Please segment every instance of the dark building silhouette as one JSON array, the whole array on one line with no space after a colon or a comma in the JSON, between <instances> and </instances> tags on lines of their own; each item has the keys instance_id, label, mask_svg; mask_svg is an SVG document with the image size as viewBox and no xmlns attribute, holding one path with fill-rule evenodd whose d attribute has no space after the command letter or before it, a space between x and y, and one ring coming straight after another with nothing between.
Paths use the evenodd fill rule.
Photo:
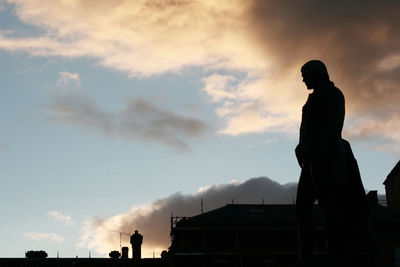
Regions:
<instances>
[{"instance_id":1,"label":"dark building silhouette","mask_svg":"<svg viewBox=\"0 0 400 267\"><path fill-rule=\"evenodd\" d=\"M275 263L288 264L295 262L298 256L297 239L297 226L294 211L294 205L252 205L230 204L223 207L192 217L172 217L171 222L171 233L172 241L170 252L172 266L197 266L270 266ZM323 236L322 215L319 208L315 206L317 235ZM321 237L317 239L323 242L317 245L322 254L325 246Z\"/></svg>"},{"instance_id":2,"label":"dark building silhouette","mask_svg":"<svg viewBox=\"0 0 400 267\"><path fill-rule=\"evenodd\" d=\"M171 217L171 231L172 243L169 251L171 259L172 266L292 266L296 263L298 255L297 228L294 212L294 205L260 205L231 204L193 217ZM378 244L378 266L400 266L400 210L378 204L377 191L370 191L368 196L372 221ZM317 261L322 261L327 252L326 231L321 209L317 204L313 206L313 220L315 229L314 236L314 248L313 255Z\"/></svg>"},{"instance_id":3,"label":"dark building silhouette","mask_svg":"<svg viewBox=\"0 0 400 267\"><path fill-rule=\"evenodd\" d=\"M83 267L165 267L170 266L165 262L160 259L162 258L154 258L141 259L140 262L134 261L131 259L124 259L118 258L114 259L110 258L54 258L38 259L16 258L0 258L0 266L3 267L78 267L76 266Z\"/></svg>"},{"instance_id":4,"label":"dark building silhouette","mask_svg":"<svg viewBox=\"0 0 400 267\"><path fill-rule=\"evenodd\" d=\"M387 206L393 208L400 209L400 161L399 161L389 174L383 184L385 185L386 194L387 202Z\"/></svg>"}]
</instances>

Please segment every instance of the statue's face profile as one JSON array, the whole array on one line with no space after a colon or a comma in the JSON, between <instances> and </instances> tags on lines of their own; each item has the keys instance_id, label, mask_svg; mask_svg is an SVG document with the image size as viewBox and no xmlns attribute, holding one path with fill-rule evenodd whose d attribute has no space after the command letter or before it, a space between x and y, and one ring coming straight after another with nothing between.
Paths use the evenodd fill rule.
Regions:
<instances>
[{"instance_id":1,"label":"statue's face profile","mask_svg":"<svg viewBox=\"0 0 400 267\"><path fill-rule=\"evenodd\" d=\"M318 60L311 60L302 66L301 71L303 79L303 81L309 90L318 88L319 87L329 83L330 82L328 73L326 67L322 61Z\"/></svg>"},{"instance_id":2,"label":"statue's face profile","mask_svg":"<svg viewBox=\"0 0 400 267\"><path fill-rule=\"evenodd\" d=\"M303 81L305 84L308 90L309 88L309 90L313 89L315 84L314 85L314 80L315 80L312 74L308 72L302 72Z\"/></svg>"}]
</instances>

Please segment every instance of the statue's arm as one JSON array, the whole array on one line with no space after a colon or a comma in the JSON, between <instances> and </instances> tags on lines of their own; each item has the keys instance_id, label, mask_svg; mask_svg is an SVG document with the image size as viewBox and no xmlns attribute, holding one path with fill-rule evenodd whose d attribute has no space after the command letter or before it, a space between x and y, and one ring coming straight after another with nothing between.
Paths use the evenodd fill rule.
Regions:
<instances>
[{"instance_id":1,"label":"statue's arm","mask_svg":"<svg viewBox=\"0 0 400 267\"><path fill-rule=\"evenodd\" d=\"M341 132L343 127L345 112L345 103L343 94L337 89L330 91L325 97L323 108L325 109L324 113L322 132L322 145L324 146L324 150L328 153L332 152L334 141L341 137Z\"/></svg>"}]
</instances>

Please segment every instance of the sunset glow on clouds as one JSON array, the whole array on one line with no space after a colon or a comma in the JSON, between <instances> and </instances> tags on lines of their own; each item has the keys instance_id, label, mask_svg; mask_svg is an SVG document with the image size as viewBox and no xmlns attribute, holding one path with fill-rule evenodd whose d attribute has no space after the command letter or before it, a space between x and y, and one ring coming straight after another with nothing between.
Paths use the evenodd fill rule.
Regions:
<instances>
[{"instance_id":1,"label":"sunset glow on clouds","mask_svg":"<svg viewBox=\"0 0 400 267\"><path fill-rule=\"evenodd\" d=\"M11 33L1 33L0 48L12 51L24 51L33 55L94 58L102 66L126 72L132 76L150 76L168 72L180 72L184 67L199 66L215 70L215 74L205 77L205 90L211 101L221 103L216 113L224 122L223 128L219 129L220 133L232 135L269 131L290 132L297 128L299 116L295 115L302 102L296 81L300 80L299 69L304 62L312 58L320 58L326 62L334 80L348 97L349 116L357 118L378 110L386 109L379 118L370 121L372 128L356 124L355 137L367 136L369 128L380 129L393 122L393 115L387 115L398 101L399 47L394 44L399 42L396 14L392 6L399 6L395 1L388 1L382 4L376 1L353 1L350 5L341 0L334 3L323 3L312 1L313 5L306 5L300 1L291 2L279 1L218 1L159 1L14 1L17 16L26 23L43 29L41 36L17 38ZM246 78L235 81L235 85L227 86L232 79L217 73L221 70L239 71L246 74ZM399 140L397 135L384 136L384 138ZM380 9L385 15L379 16L375 8ZM329 9L329 13L321 16L321 11ZM342 27L350 22L351 27ZM370 132L379 137L380 133ZM400 115L396 112L395 120Z\"/></svg>"},{"instance_id":2,"label":"sunset glow on clouds","mask_svg":"<svg viewBox=\"0 0 400 267\"><path fill-rule=\"evenodd\" d=\"M35 38L16 38L2 34L1 45L2 49L17 50L23 50L34 55L48 56L55 55L70 57L78 57L83 56L97 58L102 65L127 72L131 75L147 76L162 73L168 71L179 71L183 66L204 65L232 66L243 62L237 59L243 55L243 50L248 50L244 46L244 40L236 42L235 46L225 46L234 38L234 32L244 27L241 22L243 4L239 1L226 1L225 5L217 4L213 1L63 1L9 1L16 4L16 15L26 23L37 26L46 31L42 36ZM247 60L249 65L252 60ZM233 58L236 62L230 62Z\"/></svg>"}]
</instances>

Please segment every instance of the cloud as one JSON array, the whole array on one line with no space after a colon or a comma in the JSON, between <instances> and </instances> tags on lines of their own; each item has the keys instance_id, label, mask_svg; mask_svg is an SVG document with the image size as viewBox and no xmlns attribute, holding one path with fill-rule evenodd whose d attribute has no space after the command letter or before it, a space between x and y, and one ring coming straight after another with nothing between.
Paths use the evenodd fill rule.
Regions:
<instances>
[{"instance_id":1,"label":"cloud","mask_svg":"<svg viewBox=\"0 0 400 267\"><path fill-rule=\"evenodd\" d=\"M221 104L216 110L216 114L225 122L224 126L219 130L219 133L230 135L238 135L251 133L272 132L277 132L293 134L297 129L299 119L298 110L302 103L300 99L301 91L293 91L285 90L288 86L288 82L284 79L281 81L272 81L260 75L250 75L243 79L238 81L231 76L214 74L203 79L205 84L203 91L210 96L212 101ZM282 91L272 90L266 90L269 88L282 88Z\"/></svg>"},{"instance_id":2,"label":"cloud","mask_svg":"<svg viewBox=\"0 0 400 267\"><path fill-rule=\"evenodd\" d=\"M400 80L399 56L400 48L397 44L400 42L400 22L397 18L397 11L400 7L400 1L388 1L384 2L376 1L321 1L309 0L305 1L255 1L250 17L252 21L254 40L264 47L265 56L269 57L273 62L278 75L285 79L288 73L299 70L300 66L309 59L320 58L327 64L332 79L345 94L350 118L357 119L370 117L370 124L377 126L380 130L376 131L369 127L361 126L358 137L373 135L400 140L395 128L386 133L381 131L393 122L393 116L398 117L400 112L397 106L400 99L400 92L398 88ZM273 79L280 78L276 75Z\"/></svg>"},{"instance_id":3,"label":"cloud","mask_svg":"<svg viewBox=\"0 0 400 267\"><path fill-rule=\"evenodd\" d=\"M299 68L308 60L318 58L326 63L332 79L346 96L348 117L354 121L377 114L372 121L380 129L386 127L394 115L399 116L400 82L400 24L397 12L400 7L400 2L396 0L378 1L370 0L338 1L298 0L293 1L253 0L200 0L82 1L24 0L10 0L15 6L16 15L24 22L44 29L42 36L15 37L10 33L0 33L0 48L11 51L21 51L40 56L87 57L94 58L102 66L126 72L132 76L146 77L167 72L179 72L186 67L203 66L208 72L203 90L210 98L222 123L219 132L223 134L235 135L270 131L294 134L298 129L301 107L306 99L306 90L301 82ZM374 133L371 128L360 126L364 130L351 138L363 138L370 135L400 141L394 130Z\"/></svg>"},{"instance_id":4,"label":"cloud","mask_svg":"<svg viewBox=\"0 0 400 267\"><path fill-rule=\"evenodd\" d=\"M210 0L201 1L175 0L160 1L156 0L122 1L68 1L36 0L30 1L10 0L16 7L16 14L23 22L40 27L46 30L45 34L37 38L32 37L18 38L11 36L0 36L0 47L12 51L25 51L34 55L47 56L84 57L94 57L104 66L128 72L132 75L146 76L171 71L179 71L182 67L189 66L216 64L223 65L230 62L232 58L241 56L245 39L236 39L236 45L232 47L221 47L235 36L233 25L238 29L242 27L242 1L228 0L221 1L217 4Z\"/></svg>"},{"instance_id":5,"label":"cloud","mask_svg":"<svg viewBox=\"0 0 400 267\"><path fill-rule=\"evenodd\" d=\"M380 144L372 145L372 149L379 151L383 151L385 152L389 151L393 156L394 157L398 159L399 157L400 159L400 145L396 142L391 141L387 141L383 143L385 144L378 145Z\"/></svg>"},{"instance_id":6,"label":"cloud","mask_svg":"<svg viewBox=\"0 0 400 267\"><path fill-rule=\"evenodd\" d=\"M72 73L65 71L61 72L59 72L59 74L58 85L67 86L65 85L70 85L71 82L78 86L80 85L80 77L78 73Z\"/></svg>"},{"instance_id":7,"label":"cloud","mask_svg":"<svg viewBox=\"0 0 400 267\"><path fill-rule=\"evenodd\" d=\"M235 81L235 77L228 75L223 75L213 74L203 79L206 85L203 89L205 93L211 96L213 102L219 102L226 99L227 100L232 100L236 99L237 95L234 91L235 88L227 85L230 82Z\"/></svg>"},{"instance_id":8,"label":"cloud","mask_svg":"<svg viewBox=\"0 0 400 267\"><path fill-rule=\"evenodd\" d=\"M65 215L58 211L52 210L54 211L48 211L47 214L48 217L58 222L61 222L68 226L74 225L73 224L72 219L70 215Z\"/></svg>"},{"instance_id":9,"label":"cloud","mask_svg":"<svg viewBox=\"0 0 400 267\"><path fill-rule=\"evenodd\" d=\"M174 216L192 216L200 213L200 203L202 198L204 205L204 211L208 211L223 206L232 202L241 204L256 203L261 204L263 200L267 204L272 204L293 203L295 196L297 184L293 183L282 185L266 177L253 178L243 182L234 181L230 183L213 185L201 188L194 194L186 194L176 193L143 206L134 206L127 212L108 218L93 218L86 221L81 230L81 234L82 240L78 245L82 247L87 247L100 253L105 254L111 250L118 249L120 235L112 230L116 230L127 233L132 232L137 229L144 237L142 249L144 257L151 257L154 250L158 255L163 250L168 248L170 244L170 217L172 212ZM128 237L124 235L122 237L123 246L130 246Z\"/></svg>"},{"instance_id":10,"label":"cloud","mask_svg":"<svg viewBox=\"0 0 400 267\"><path fill-rule=\"evenodd\" d=\"M395 113L397 112L391 112L391 115L388 115L386 119L382 121L380 119L380 113L372 115L374 116L367 117L360 119L354 121L351 128L345 130L344 134L348 137L359 140L368 142L368 146L372 149L379 151L389 152L396 158L400 158L400 145L398 141L400 138L400 126L399 124L400 116ZM378 138L378 140L373 140Z\"/></svg>"},{"instance_id":11,"label":"cloud","mask_svg":"<svg viewBox=\"0 0 400 267\"><path fill-rule=\"evenodd\" d=\"M225 127L219 132L234 135L254 132L277 131L289 133L295 133L298 129L301 107L305 100L299 69L306 61L316 58L321 59L326 63L332 79L344 92L347 102L348 117L354 122L346 125L352 133L349 137L355 139L370 137L390 139L395 142L400 140L396 124L400 111L397 107L400 97L399 85L400 79L400 47L392 44L400 42L399 22L395 11L400 7L399 1L388 1L384 3L377 1L354 1L350 4L346 1L327 2L310 0L306 1L261 1L255 0L248 11L249 33L249 49L259 48L264 55L259 58L267 63L267 68L254 68L249 71L250 75L232 87L226 83L219 85L219 91L228 92L230 97L215 99L215 91L207 91L213 101L218 101L221 105L216 111L217 115L225 121ZM211 81L205 80L204 90L209 87ZM368 118L368 124L364 123L364 118Z\"/></svg>"},{"instance_id":12,"label":"cloud","mask_svg":"<svg viewBox=\"0 0 400 267\"><path fill-rule=\"evenodd\" d=\"M34 232L28 232L23 234L26 239L29 239L40 242L43 241L50 241L58 243L60 243L64 241L64 238L61 236L57 234L53 233Z\"/></svg>"},{"instance_id":13,"label":"cloud","mask_svg":"<svg viewBox=\"0 0 400 267\"><path fill-rule=\"evenodd\" d=\"M162 144L180 151L186 151L190 150L190 142L194 139L199 138L208 131L208 126L203 122L197 119L179 115L170 111L158 108L148 101L139 98L129 101L125 107L118 112L113 112L104 110L91 98L85 95L72 93L64 95L56 95L52 104L47 110L50 117L55 120L68 123L73 125L86 127L99 132L109 137L118 136L129 139L138 139L142 141L154 142Z\"/></svg>"}]
</instances>

